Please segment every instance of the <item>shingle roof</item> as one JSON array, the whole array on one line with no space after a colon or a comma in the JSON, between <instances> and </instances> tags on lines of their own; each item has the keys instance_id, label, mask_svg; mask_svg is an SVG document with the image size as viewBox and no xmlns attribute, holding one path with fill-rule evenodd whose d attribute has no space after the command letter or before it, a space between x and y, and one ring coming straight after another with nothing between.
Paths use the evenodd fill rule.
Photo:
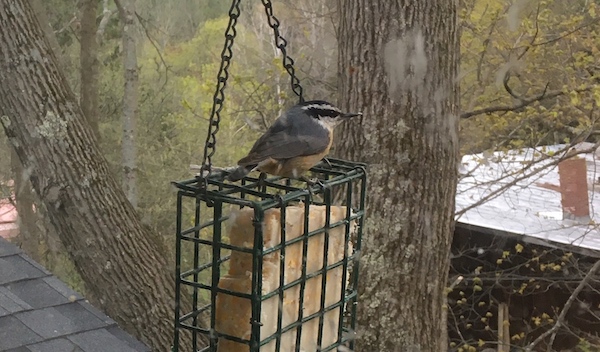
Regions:
<instances>
[{"instance_id":1,"label":"shingle roof","mask_svg":"<svg viewBox=\"0 0 600 352\"><path fill-rule=\"evenodd\" d=\"M28 257L17 247L0 238L0 351L15 352L123 352L150 351L148 347L119 328L116 322L86 302L83 297L68 287L39 264Z\"/></svg>"},{"instance_id":2,"label":"shingle roof","mask_svg":"<svg viewBox=\"0 0 600 352\"><path fill-rule=\"evenodd\" d=\"M496 234L505 234L521 236L523 240L554 247L558 246L567 247L590 256L600 257L600 186L598 182L600 174L600 156L598 151L584 154L587 164L591 222L583 223L562 218L561 196L559 192L549 189L547 185L559 185L558 167L551 164L556 162L556 156L567 146L561 145L485 154L468 155L462 158L461 172L465 175L459 182L456 200L457 216L457 227L467 227ZM579 151L593 148L592 143L582 143L576 147Z\"/></svg>"}]
</instances>

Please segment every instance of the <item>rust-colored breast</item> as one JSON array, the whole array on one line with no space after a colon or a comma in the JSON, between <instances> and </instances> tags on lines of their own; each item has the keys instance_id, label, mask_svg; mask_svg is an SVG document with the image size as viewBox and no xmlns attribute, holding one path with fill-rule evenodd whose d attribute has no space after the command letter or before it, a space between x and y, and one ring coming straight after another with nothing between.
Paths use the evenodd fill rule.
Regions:
<instances>
[{"instance_id":1,"label":"rust-colored breast","mask_svg":"<svg viewBox=\"0 0 600 352\"><path fill-rule=\"evenodd\" d=\"M329 132L329 142L326 149L316 154L296 157L288 159L282 161L271 158L269 158L260 163L257 170L273 175L294 178L298 178L305 172L321 161L329 152L333 141L331 129Z\"/></svg>"},{"instance_id":2,"label":"rust-colored breast","mask_svg":"<svg viewBox=\"0 0 600 352\"><path fill-rule=\"evenodd\" d=\"M305 156L296 157L296 158L289 159L284 163L279 171L279 175L285 177L296 178L300 177L303 173L307 171L322 160L329 152L333 141L332 131L330 129L329 134L329 142L325 150L317 154Z\"/></svg>"}]
</instances>

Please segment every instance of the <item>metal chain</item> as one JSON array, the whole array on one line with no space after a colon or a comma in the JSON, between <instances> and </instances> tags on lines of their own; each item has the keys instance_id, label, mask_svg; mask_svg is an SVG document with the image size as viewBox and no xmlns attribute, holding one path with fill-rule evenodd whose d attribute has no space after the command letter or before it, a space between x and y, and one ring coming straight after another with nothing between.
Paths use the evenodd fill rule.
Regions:
<instances>
[{"instance_id":1,"label":"metal chain","mask_svg":"<svg viewBox=\"0 0 600 352\"><path fill-rule=\"evenodd\" d=\"M295 76L294 60L290 57L287 54L286 46L288 42L285 38L283 38L279 31L280 21L274 16L272 4L270 0L262 0L268 20L269 26L273 29L276 47L277 46L282 53L283 61L283 66L287 71L291 79L291 86L292 90L299 98L300 103L304 102L303 93L303 89L300 84L300 80Z\"/></svg>"},{"instance_id":2,"label":"metal chain","mask_svg":"<svg viewBox=\"0 0 600 352\"><path fill-rule=\"evenodd\" d=\"M228 70L233 56L232 49L237 32L235 28L240 14L240 4L241 0L233 0L229 12L229 22L225 34L225 43L221 55L221 62L217 78L218 81L213 99L213 104L210 115L208 132L204 148L203 163L200 172L200 176L205 179L205 187L207 182L206 176L210 175L212 167L212 158L216 151L216 135L219 130L219 124L221 119L220 112L222 111L225 98L224 92L229 74ZM274 16L272 4L270 0L262 0L268 20L269 26L273 29L276 47L282 52L282 62L291 79L291 86L292 90L299 98L299 102L304 102L303 93L303 89L295 73L294 65L294 61L287 53L286 47L288 42L279 32L280 21Z\"/></svg>"},{"instance_id":3,"label":"metal chain","mask_svg":"<svg viewBox=\"0 0 600 352\"><path fill-rule=\"evenodd\" d=\"M210 115L208 133L204 148L203 164L199 175L204 178L206 183L206 176L210 174L212 166L212 158L216 150L216 135L219 130L219 124L221 119L220 112L222 111L225 98L224 91L226 87L226 83L229 76L229 68L233 54L232 49L237 32L235 28L240 14L240 0L233 0L229 12L229 19L228 26L225 32L225 43L221 55L221 62L217 78L217 84L213 99L213 104Z\"/></svg>"}]
</instances>

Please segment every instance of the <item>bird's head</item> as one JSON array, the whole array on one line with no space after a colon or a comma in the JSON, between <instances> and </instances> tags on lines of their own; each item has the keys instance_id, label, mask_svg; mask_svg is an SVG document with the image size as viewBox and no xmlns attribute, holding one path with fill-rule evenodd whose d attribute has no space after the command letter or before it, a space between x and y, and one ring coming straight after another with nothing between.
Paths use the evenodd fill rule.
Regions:
<instances>
[{"instance_id":1,"label":"bird's head","mask_svg":"<svg viewBox=\"0 0 600 352\"><path fill-rule=\"evenodd\" d=\"M329 102L318 100L314 100L310 101L306 101L300 104L300 108L313 118L317 119L321 124L330 129L336 126L343 121L353 117L362 115L362 113L345 113Z\"/></svg>"}]
</instances>

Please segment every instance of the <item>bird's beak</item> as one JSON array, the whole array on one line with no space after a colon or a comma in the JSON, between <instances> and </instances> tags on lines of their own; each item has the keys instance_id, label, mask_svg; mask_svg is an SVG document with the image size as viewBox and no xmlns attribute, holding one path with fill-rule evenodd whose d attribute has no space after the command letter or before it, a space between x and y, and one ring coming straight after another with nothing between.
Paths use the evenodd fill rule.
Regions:
<instances>
[{"instance_id":1,"label":"bird's beak","mask_svg":"<svg viewBox=\"0 0 600 352\"><path fill-rule=\"evenodd\" d=\"M343 113L341 116L344 118L350 118L358 116L362 116L362 113Z\"/></svg>"}]
</instances>

